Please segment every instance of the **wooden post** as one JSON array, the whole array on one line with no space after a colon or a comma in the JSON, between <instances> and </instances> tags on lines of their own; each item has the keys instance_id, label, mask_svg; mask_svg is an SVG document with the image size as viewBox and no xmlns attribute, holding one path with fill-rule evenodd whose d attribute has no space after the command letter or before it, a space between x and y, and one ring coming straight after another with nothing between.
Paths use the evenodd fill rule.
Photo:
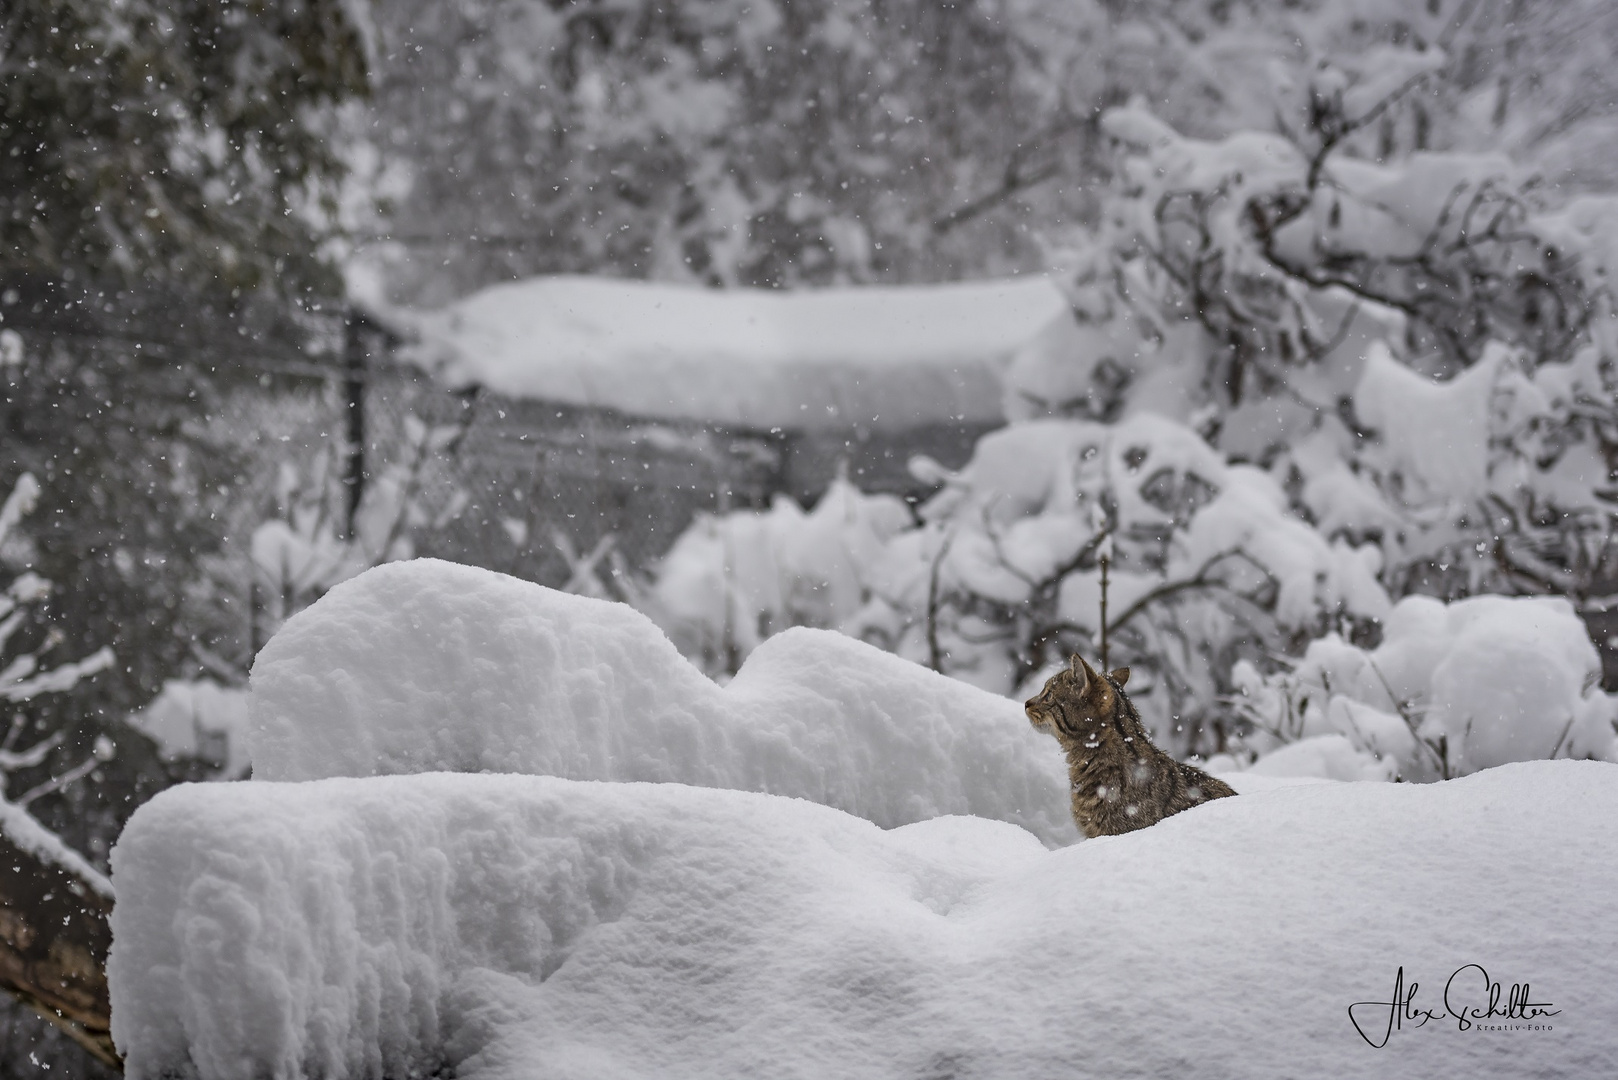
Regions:
<instances>
[{"instance_id":1,"label":"wooden post","mask_svg":"<svg viewBox=\"0 0 1618 1080\"><path fill-rule=\"evenodd\" d=\"M1109 659L1108 596L1110 558L1112 545L1110 534L1101 543L1098 559L1100 570L1100 650L1101 670L1105 672L1110 670Z\"/></svg>"},{"instance_id":2,"label":"wooden post","mask_svg":"<svg viewBox=\"0 0 1618 1080\"><path fill-rule=\"evenodd\" d=\"M349 540L357 539L357 515L363 498L365 478L365 419L364 415L367 349L362 318L350 307L345 317L344 365L345 369L345 397L347 412L347 453L343 477L346 496L346 535Z\"/></svg>"},{"instance_id":3,"label":"wooden post","mask_svg":"<svg viewBox=\"0 0 1618 1080\"><path fill-rule=\"evenodd\" d=\"M1100 559L1102 566L1102 672L1113 669L1107 665L1107 566L1113 559L1103 550Z\"/></svg>"}]
</instances>

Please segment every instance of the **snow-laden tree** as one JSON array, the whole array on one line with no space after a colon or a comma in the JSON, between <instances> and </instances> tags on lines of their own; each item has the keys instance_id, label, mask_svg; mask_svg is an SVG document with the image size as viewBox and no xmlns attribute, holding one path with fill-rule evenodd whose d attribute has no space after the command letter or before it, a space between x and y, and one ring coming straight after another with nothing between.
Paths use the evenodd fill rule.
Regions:
<instances>
[{"instance_id":1,"label":"snow-laden tree","mask_svg":"<svg viewBox=\"0 0 1618 1080\"><path fill-rule=\"evenodd\" d=\"M84 679L110 667L114 661L113 650L104 646L84 658L65 660L55 655L63 643L61 634L47 626L40 632L40 605L51 593L53 585L29 569L15 575L0 596L0 699L14 706L44 694L66 693ZM96 752L79 764L23 791L12 790L12 775L42 765L51 751L61 743L64 731L41 734L30 730L30 719L24 712L15 712L0 747L0 778L5 783L0 795L9 805L24 808L40 797L77 781L111 753L111 743L103 738L97 741ZM13 529L36 505L41 488L32 475L23 474L0 509L0 552L4 551Z\"/></svg>"},{"instance_id":2,"label":"snow-laden tree","mask_svg":"<svg viewBox=\"0 0 1618 1080\"><path fill-rule=\"evenodd\" d=\"M101 279L184 281L212 288L305 285L330 278L315 258L308 236L337 165L325 106L366 91L369 14L356 0L123 0L17 0L0 13L0 178L0 274L57 275L67 270Z\"/></svg>"},{"instance_id":3,"label":"snow-laden tree","mask_svg":"<svg viewBox=\"0 0 1618 1080\"><path fill-rule=\"evenodd\" d=\"M38 775L52 764L68 732L65 727L41 731L39 718L22 706L38 698L65 694L114 663L113 652L105 646L86 656L62 656L63 640L42 609L53 585L29 569L14 573L0 594L0 696L11 712L0 749L0 860L7 869L0 876L0 901L8 915L0 941L0 985L61 1027L103 1062L116 1062L108 1030L109 1015L105 977L101 969L110 938L106 922L113 892L105 877L33 816L29 809L38 799L69 787L114 755L113 743L102 735L82 761ZM27 551L13 530L37 503L41 487L32 475L22 475L0 509L0 555Z\"/></svg>"},{"instance_id":4,"label":"snow-laden tree","mask_svg":"<svg viewBox=\"0 0 1618 1080\"><path fill-rule=\"evenodd\" d=\"M1086 388L1102 373L1114 389L1099 405L1150 408L1196 424L1226 453L1268 465L1301 490L1300 503L1328 533L1381 540L1385 578L1395 592L1551 591L1586 597L1615 567L1605 467L1618 445L1611 296L1605 264L1614 220L1609 200L1593 198L1549 208L1528 171L1500 155L1423 151L1380 164L1352 154L1350 139L1441 71L1442 58L1425 48L1394 59L1382 51L1358 73L1318 63L1305 87L1309 127L1286 135L1243 132L1215 142L1184 138L1137 106L1111 111L1102 120L1123 148L1118 198L1080 279L1077 305L1113 353L1061 371L1023 372L1019 388L1025 411L1095 410L1099 399Z\"/></svg>"},{"instance_id":5,"label":"snow-laden tree","mask_svg":"<svg viewBox=\"0 0 1618 1080\"><path fill-rule=\"evenodd\" d=\"M145 703L184 657L196 629L179 618L199 560L216 548L240 457L230 439L194 439L196 421L217 405L223 387L310 372L310 289L330 295L338 280L322 257L343 160L330 137L336 108L368 90L370 7L355 0L127 0L17 0L0 10L0 348L0 484L31 473L43 484L41 511L31 521L42 576L79 586L59 598L58 626L76 647L111 644L122 662L95 685L95 712L110 718Z\"/></svg>"},{"instance_id":6,"label":"snow-laden tree","mask_svg":"<svg viewBox=\"0 0 1618 1080\"><path fill-rule=\"evenodd\" d=\"M340 160L328 138L334 105L366 90L368 6L349 0L16 0L0 5L0 438L0 490L38 491L38 509L29 520L7 522L22 575L8 583L6 680L4 842L6 986L112 1065L103 965L111 894L97 870L127 814L172 775L121 724L185 662L196 628L182 614L201 561L222 543L219 525L234 486L235 445L191 437L222 384L307 365L303 302L310 290L333 290L337 278L319 256ZM55 1052L37 1043L6 1068L23 1071L36 1048L46 1070ZM91 1063L79 1055L54 1065L74 1075L90 1075ZM42 579L60 586L48 596L38 592Z\"/></svg>"},{"instance_id":7,"label":"snow-laden tree","mask_svg":"<svg viewBox=\"0 0 1618 1080\"><path fill-rule=\"evenodd\" d=\"M1322 59L1407 76L1401 57L1419 44L1443 55L1443 80L1421 83L1401 110L1370 117L1355 136L1376 158L1418 150L1500 150L1535 165L1555 185L1612 186L1611 54L1618 28L1602 0L1537 5L1519 0L1135 0L1017 0L961 6L844 0L556 5L539 0L477 0L451 5L416 1L378 10L378 86L368 150L394 214L376 248L404 293L439 301L512 276L579 271L723 285L942 280L1038 267L1058 234L1097 218L1096 185L1109 173L1099 116L1137 95L1177 130L1206 140L1275 126L1278 72L1298 86Z\"/></svg>"},{"instance_id":8,"label":"snow-laden tree","mask_svg":"<svg viewBox=\"0 0 1618 1080\"><path fill-rule=\"evenodd\" d=\"M379 10L380 72L372 140L410 179L387 235L414 259L395 265L395 282L414 294L440 298L517 275L586 272L732 286L951 278L1037 265L1041 255L1029 219L1072 220L1088 202L1084 185L1057 180L1082 170L1085 145L1094 141L1092 81L1071 81L1084 43L1103 40L1109 16L1094 0L943 7L918 0L874 4L865 0L700 0L694 3L551 4L535 0L473 0L453 5L417 0Z\"/></svg>"},{"instance_id":9,"label":"snow-laden tree","mask_svg":"<svg viewBox=\"0 0 1618 1080\"><path fill-rule=\"evenodd\" d=\"M1185 136L1137 99L1100 116L1116 155L1098 224L1071 237L1062 255L1084 349L1070 358L1031 355L1007 374L1008 429L982 440L972 461L921 508L922 525L898 534L861 573L870 603L842 628L1000 692L1024 691L1068 651L1103 649L1138 672L1131 688L1157 732L1179 750L1228 751L1244 759L1305 737L1337 739L1313 767L1358 775L1443 777L1516 757L1611 754L1613 701L1594 687L1600 665L1573 611L1614 588L1618 374L1610 280L1614 200L1595 194L1567 200L1506 154L1472 151L1476 84L1454 59L1498 28L1474 11L1437 4L1410 13L1367 4L1293 12L1293 45L1256 33L1243 47L1268 49L1263 129L1194 118L1209 137ZM1456 694L1463 663L1408 657L1416 625L1445 624L1465 655L1504 656L1512 626L1544 623L1543 646L1519 657L1525 693ZM1323 654L1399 669L1377 693L1332 683ZM1235 40L1207 26L1202 37L1182 33L1175 48L1211 63ZM1257 84L1240 72L1223 100L1250 117ZM1550 607L1486 593L1562 595ZM1350 724L1355 709L1375 711L1381 722Z\"/></svg>"}]
</instances>

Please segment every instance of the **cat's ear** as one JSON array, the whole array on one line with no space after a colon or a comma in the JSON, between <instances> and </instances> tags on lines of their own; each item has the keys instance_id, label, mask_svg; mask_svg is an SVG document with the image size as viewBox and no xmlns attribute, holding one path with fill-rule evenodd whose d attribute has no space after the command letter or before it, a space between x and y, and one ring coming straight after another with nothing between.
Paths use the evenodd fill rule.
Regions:
<instances>
[{"instance_id":1,"label":"cat's ear","mask_svg":"<svg viewBox=\"0 0 1618 1080\"><path fill-rule=\"evenodd\" d=\"M1077 662L1083 671L1080 683L1080 693L1090 700L1093 707L1104 713L1110 712L1115 702L1115 697L1112 686L1103 678L1081 657L1076 657Z\"/></svg>"},{"instance_id":2,"label":"cat's ear","mask_svg":"<svg viewBox=\"0 0 1618 1080\"><path fill-rule=\"evenodd\" d=\"M1093 681L1097 681L1099 677L1095 670L1080 655L1075 655L1073 659L1075 674L1082 674L1086 683Z\"/></svg>"},{"instance_id":3,"label":"cat's ear","mask_svg":"<svg viewBox=\"0 0 1618 1080\"><path fill-rule=\"evenodd\" d=\"M1110 677L1121 687L1127 684L1130 674L1130 669L1127 667L1120 667L1110 672Z\"/></svg>"},{"instance_id":4,"label":"cat's ear","mask_svg":"<svg viewBox=\"0 0 1618 1080\"><path fill-rule=\"evenodd\" d=\"M1070 659L1070 671L1076 677L1081 692L1086 688L1093 673L1087 664L1079 654L1073 654Z\"/></svg>"}]
</instances>

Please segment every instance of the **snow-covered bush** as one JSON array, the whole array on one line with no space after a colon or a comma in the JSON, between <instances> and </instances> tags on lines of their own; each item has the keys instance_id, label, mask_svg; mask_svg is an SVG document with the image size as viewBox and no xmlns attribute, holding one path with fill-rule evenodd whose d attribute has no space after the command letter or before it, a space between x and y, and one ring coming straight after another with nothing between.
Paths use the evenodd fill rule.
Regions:
<instances>
[{"instance_id":1,"label":"snow-covered bush","mask_svg":"<svg viewBox=\"0 0 1618 1080\"><path fill-rule=\"evenodd\" d=\"M1075 651L1099 654L1102 616L1098 558L1110 555L1107 624L1114 662L1129 663L1140 675L1133 694L1157 732L1183 752L1193 744L1223 673L1240 655L1281 648L1294 637L1374 622L1390 605L1376 578L1376 552L1327 540L1288 510L1286 496L1270 475L1249 466L1231 465L1189 428L1144 412L1113 425L1073 419L1020 423L981 439L969 464L921 509L925 524L895 540L872 569L873 599L844 629L1002 694L1024 690Z\"/></svg>"},{"instance_id":2,"label":"snow-covered bush","mask_svg":"<svg viewBox=\"0 0 1618 1080\"><path fill-rule=\"evenodd\" d=\"M1411 596L1399 602L1385 621L1380 645L1364 650L1333 634L1312 642L1294 668L1265 677L1246 661L1237 665L1238 707L1254 724L1244 748L1260 752L1260 771L1285 774L1280 765L1265 766L1265 750L1322 738L1344 738L1369 769L1412 781L1447 778L1514 761L1561 757L1618 760L1618 698L1599 690L1600 658L1570 604L1563 598L1484 595L1447 604L1426 596Z\"/></svg>"},{"instance_id":3,"label":"snow-covered bush","mask_svg":"<svg viewBox=\"0 0 1618 1080\"><path fill-rule=\"evenodd\" d=\"M999 694L1023 691L1074 651L1099 652L1102 614L1098 557L1110 555L1107 624L1115 660L1136 666L1135 696L1159 734L1183 751L1198 743L1198 729L1219 716L1214 704L1233 661L1246 654L1256 659L1332 628L1366 629L1388 611L1390 601L1377 580L1377 551L1327 539L1289 509L1286 494L1271 476L1251 466L1232 465L1192 430L1163 416L1141 413L1114 424L1080 420L1041 420L1013 425L980 441L970 462L921 508L921 525L894 531L884 542L846 507L867 505L840 489L812 516L850 524L833 539L807 535L822 559L836 559L845 595L866 601L854 611L844 602L821 614L821 622ZM692 553L707 534L724 534L735 544L732 565L754 557L738 541L768 518L738 514L711 520L681 538L663 564L664 581L691 581L698 567ZM735 623L779 627L782 608L752 590L729 593ZM772 563L771 595L816 588L805 559ZM779 585L781 573L803 575Z\"/></svg>"},{"instance_id":4,"label":"snow-covered bush","mask_svg":"<svg viewBox=\"0 0 1618 1080\"><path fill-rule=\"evenodd\" d=\"M365 497L353 518L351 535L337 508L341 489L335 480L335 455L328 446L317 455L306 478L291 461L279 464L275 487L275 513L252 532L251 553L262 603L263 637L267 639L276 627L337 584L375 565L413 557L416 531L441 527L463 510L468 496L458 489L433 504L424 494L425 474L434 460L465 436L465 424L429 425L410 413L402 419L402 444L397 455L367 485Z\"/></svg>"},{"instance_id":5,"label":"snow-covered bush","mask_svg":"<svg viewBox=\"0 0 1618 1080\"><path fill-rule=\"evenodd\" d=\"M1618 371L1614 367L1612 302L1605 265L1617 220L1610 200L1589 200L1552 213L1527 170L1500 156L1427 151L1375 160L1353 148L1353 134L1397 107L1442 58L1422 51L1351 77L1326 64L1306 79L1309 124L1275 134L1244 132L1214 142L1183 137L1137 106L1110 111L1101 121L1121 147L1120 180L1105 225L1081 259L1075 307L1111 345L1105 395L1094 394L1101 361L1094 356L1066 371L1013 370L1011 403L1024 412L1148 408L1195 424L1227 455L1265 463L1299 489L1297 505L1328 534L1379 541L1384 581L1396 595L1419 590L1453 597L1481 591L1587 594L1618 570L1609 464L1618 450Z\"/></svg>"},{"instance_id":6,"label":"snow-covered bush","mask_svg":"<svg viewBox=\"0 0 1618 1080\"><path fill-rule=\"evenodd\" d=\"M889 496L864 494L839 477L808 514L786 495L777 496L768 511L703 515L681 535L661 561L646 606L682 652L712 674L733 674L748 654L771 635L793 625L835 629L860 610L871 593L870 574L886 543L914 522L903 500Z\"/></svg>"},{"instance_id":7,"label":"snow-covered bush","mask_svg":"<svg viewBox=\"0 0 1618 1080\"><path fill-rule=\"evenodd\" d=\"M205 675L195 679L169 679L153 701L127 719L131 725L154 740L164 760L202 763L220 779L240 778L247 772L249 761L247 745L248 693L243 687L225 685Z\"/></svg>"},{"instance_id":8,"label":"snow-covered bush","mask_svg":"<svg viewBox=\"0 0 1618 1080\"><path fill-rule=\"evenodd\" d=\"M285 621L335 585L378 563L412 557L421 538L436 533L463 511L469 498L457 481L455 456L472 417L464 406L446 422L423 421L411 406L379 394L372 413L363 496L351 516L348 447L330 435L334 415L346 407L331 388L325 394L292 394L264 401L249 395L229 401L229 408L209 420L208 434L237 439L251 463L229 502L220 509L230 541L208 559L186 597L203 628L191 645L193 667L182 682L201 677L227 688L243 689L254 655Z\"/></svg>"}]
</instances>

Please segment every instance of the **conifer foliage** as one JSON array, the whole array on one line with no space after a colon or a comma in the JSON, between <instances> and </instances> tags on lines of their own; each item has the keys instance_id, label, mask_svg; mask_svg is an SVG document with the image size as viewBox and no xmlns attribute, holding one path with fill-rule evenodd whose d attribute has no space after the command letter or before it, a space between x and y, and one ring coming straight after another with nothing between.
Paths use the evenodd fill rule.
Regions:
<instances>
[{"instance_id":1,"label":"conifer foliage","mask_svg":"<svg viewBox=\"0 0 1618 1080\"><path fill-rule=\"evenodd\" d=\"M288 277L319 278L306 220L335 161L318 108L366 91L365 8L339 0L19 0L0 14L0 253L5 270L53 276L66 269L244 287Z\"/></svg>"}]
</instances>

